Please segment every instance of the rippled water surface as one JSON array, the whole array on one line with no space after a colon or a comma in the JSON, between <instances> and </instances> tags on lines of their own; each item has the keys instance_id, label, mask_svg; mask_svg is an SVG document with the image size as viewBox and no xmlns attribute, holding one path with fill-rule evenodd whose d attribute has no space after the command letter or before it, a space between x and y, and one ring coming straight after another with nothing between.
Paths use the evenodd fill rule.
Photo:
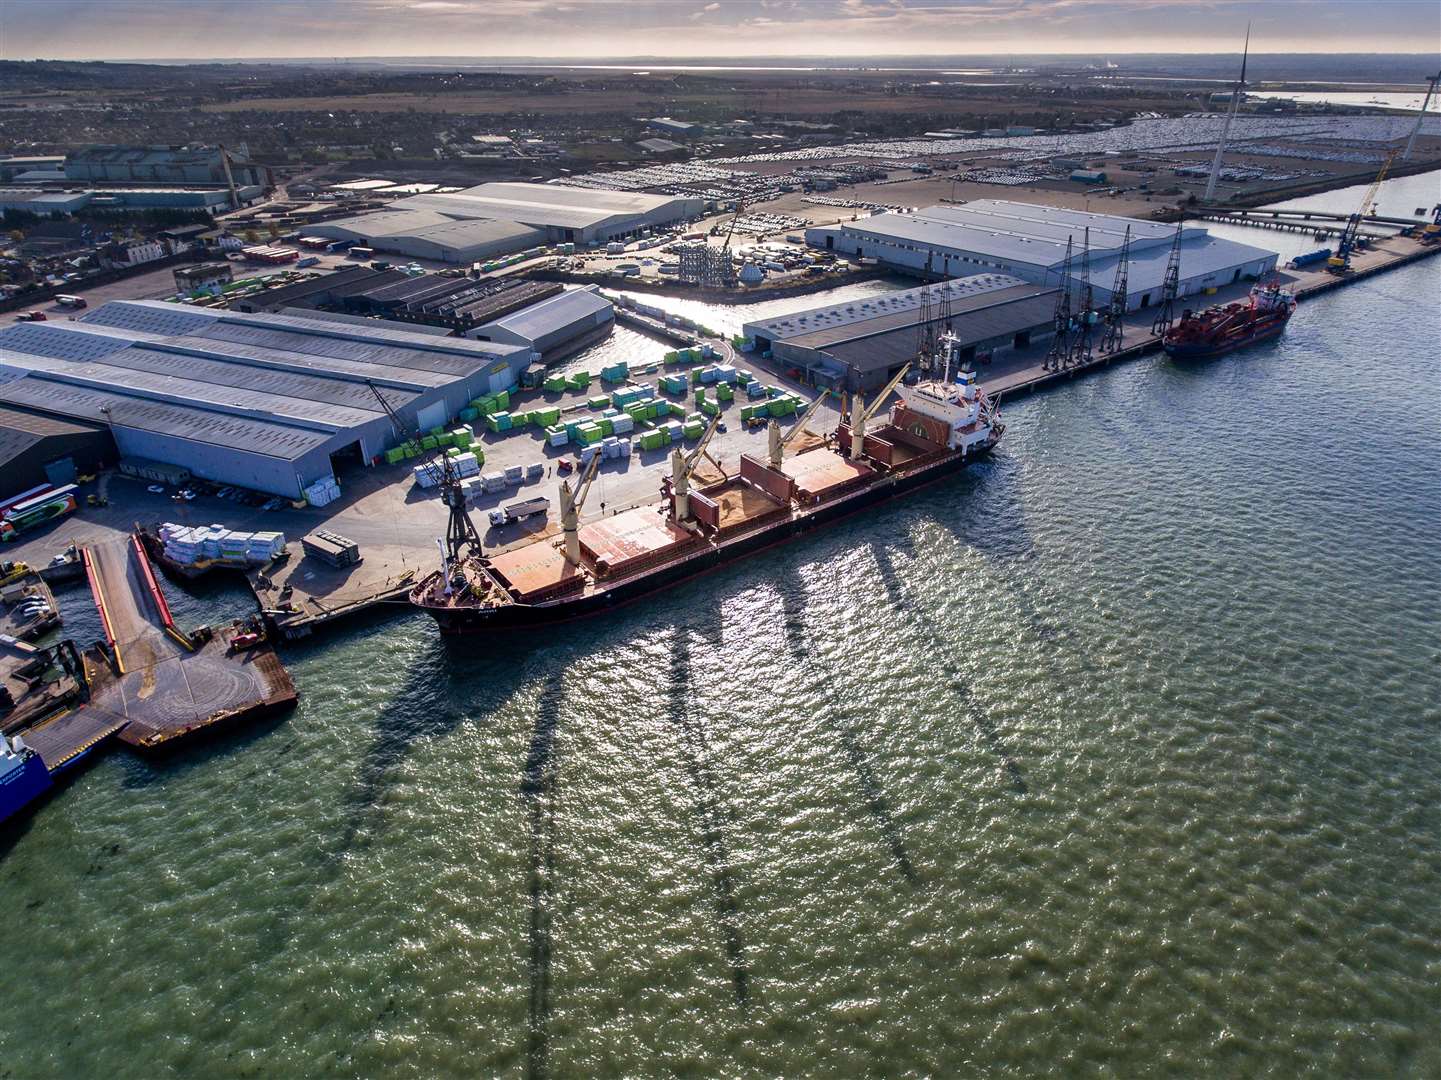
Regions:
<instances>
[{"instance_id":1,"label":"rippled water surface","mask_svg":"<svg viewBox=\"0 0 1441 1080\"><path fill-rule=\"evenodd\" d=\"M0 990L0 1076L973 1076L1104 1075L1431 1077L1441 1074L1441 741L1441 530L1441 313L1434 261L1305 304L1279 343L1187 368L1154 356L1010 406L1003 452L968 475L598 621L489 643L444 644L424 616L377 622L286 654L303 699L280 723L156 765L113 752L0 845L0 905L7 917ZM223 590L186 602L193 615L236 602Z\"/></svg>"}]
</instances>

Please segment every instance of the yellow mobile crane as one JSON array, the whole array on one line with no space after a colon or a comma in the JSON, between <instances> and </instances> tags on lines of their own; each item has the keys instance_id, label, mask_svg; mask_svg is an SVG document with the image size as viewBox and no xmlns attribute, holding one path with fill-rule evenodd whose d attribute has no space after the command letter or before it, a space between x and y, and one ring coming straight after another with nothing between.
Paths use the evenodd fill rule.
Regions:
<instances>
[{"instance_id":1,"label":"yellow mobile crane","mask_svg":"<svg viewBox=\"0 0 1441 1080\"><path fill-rule=\"evenodd\" d=\"M687 455L679 448L673 449L671 457L671 475L668 479L672 497L672 519L680 525L690 519L689 492L689 478L703 456L724 473L722 467L708 454L706 447L716 430L721 418L719 412L713 418L697 444Z\"/></svg>"},{"instance_id":2,"label":"yellow mobile crane","mask_svg":"<svg viewBox=\"0 0 1441 1080\"><path fill-rule=\"evenodd\" d=\"M851 410L850 431L851 444L849 457L853 461L859 461L863 455L862 450L866 423L885 401L908 372L912 365L908 362L897 373L877 396L869 407L865 406L863 397L859 392L855 393Z\"/></svg>"},{"instance_id":3,"label":"yellow mobile crane","mask_svg":"<svg viewBox=\"0 0 1441 1080\"><path fill-rule=\"evenodd\" d=\"M572 490L569 480L562 480L559 491L560 516L563 538L563 553L566 560L578 569L581 565L580 548L578 534L579 516L599 468L601 455L596 452L582 477L577 478L576 488Z\"/></svg>"},{"instance_id":4,"label":"yellow mobile crane","mask_svg":"<svg viewBox=\"0 0 1441 1080\"><path fill-rule=\"evenodd\" d=\"M1400 149L1392 149L1385 158L1379 171L1364 195L1357 212L1349 216L1338 244L1337 253L1327 260L1327 270L1334 274L1344 274L1350 271L1350 257L1357 244L1359 227L1366 216L1374 212L1374 201L1378 190L1396 156L1400 153Z\"/></svg>"},{"instance_id":5,"label":"yellow mobile crane","mask_svg":"<svg viewBox=\"0 0 1441 1080\"><path fill-rule=\"evenodd\" d=\"M822 390L821 393L799 417L789 432L782 436L778 420L770 419L768 426L768 439L769 461L772 468L777 469L781 468L786 447L795 440L829 394L830 390Z\"/></svg>"}]
</instances>

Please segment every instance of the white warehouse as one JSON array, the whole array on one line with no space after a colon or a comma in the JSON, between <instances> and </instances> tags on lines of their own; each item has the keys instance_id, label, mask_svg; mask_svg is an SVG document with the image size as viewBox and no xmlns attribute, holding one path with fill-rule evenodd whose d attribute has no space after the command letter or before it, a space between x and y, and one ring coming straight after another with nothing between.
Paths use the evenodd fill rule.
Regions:
<instances>
[{"instance_id":1,"label":"white warehouse","mask_svg":"<svg viewBox=\"0 0 1441 1080\"><path fill-rule=\"evenodd\" d=\"M460 263L512 253L549 242L593 243L639 236L644 230L661 228L697 217L703 212L703 199L585 189L550 184L495 182L457 192L422 194L398 200L382 211L307 226L306 234L362 242L379 250Z\"/></svg>"},{"instance_id":2,"label":"white warehouse","mask_svg":"<svg viewBox=\"0 0 1441 1080\"><path fill-rule=\"evenodd\" d=\"M909 213L885 213L847 224L807 229L806 240L812 246L876 260L895 268L944 278L999 271L1039 285L1061 285L1068 238L1073 245L1072 286L1080 282L1082 249L1089 239L1091 281L1097 304L1109 303L1126 229L1132 232L1128 276L1128 311L1158 302L1176 225L1004 200L979 200L962 205L926 207ZM1244 280L1258 279L1275 270L1278 255L1264 249L1210 236L1206 229L1189 223L1182 230L1179 295L1183 297Z\"/></svg>"}]
</instances>

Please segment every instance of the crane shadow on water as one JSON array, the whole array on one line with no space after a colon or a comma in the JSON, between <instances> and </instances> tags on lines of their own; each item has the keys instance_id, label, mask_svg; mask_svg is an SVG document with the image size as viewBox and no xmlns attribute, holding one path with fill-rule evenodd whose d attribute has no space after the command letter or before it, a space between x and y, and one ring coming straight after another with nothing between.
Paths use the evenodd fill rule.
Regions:
<instances>
[{"instance_id":1,"label":"crane shadow on water","mask_svg":"<svg viewBox=\"0 0 1441 1080\"><path fill-rule=\"evenodd\" d=\"M750 1001L750 978L741 926L735 874L724 830L733 817L720 796L704 726L691 710L692 689L691 636L693 632L720 646L719 606L711 606L704 624L699 629L677 621L672 632L671 662L666 699L666 716L677 735L693 795L693 810L701 854L712 878L717 928L721 936L737 1005L745 1010Z\"/></svg>"},{"instance_id":2,"label":"crane shadow on water","mask_svg":"<svg viewBox=\"0 0 1441 1080\"><path fill-rule=\"evenodd\" d=\"M905 594L888 545L872 541L869 546L879 576L894 605L910 614L915 624L924 628L930 637L933 655L943 664L952 690L963 704L986 748L998 758L1016 792L1023 795L1029 790L1019 766L1001 738L994 723L975 694L954 650L932 618L917 606L904 602ZM902 597L902 604L896 605L896 596Z\"/></svg>"},{"instance_id":3,"label":"crane shadow on water","mask_svg":"<svg viewBox=\"0 0 1441 1080\"><path fill-rule=\"evenodd\" d=\"M540 1080L549 1075L549 1051L551 1014L552 926L555 886L556 806L558 788L555 743L564 698L563 669L557 664L546 677L536 709L535 725L524 766L519 792L527 806L529 826L529 891L528 963L530 978L526 1059L528 1076Z\"/></svg>"},{"instance_id":4,"label":"crane shadow on water","mask_svg":"<svg viewBox=\"0 0 1441 1080\"><path fill-rule=\"evenodd\" d=\"M913 885L920 881L908 853L902 832L891 810L883 788L852 726L830 707L823 704L818 708L818 718L828 732L836 738L855 777L864 801L903 877ZM789 651L797 663L803 663L812 656L805 625L805 587L792 562L784 565L784 579L778 585L784 618L783 624Z\"/></svg>"}]
</instances>

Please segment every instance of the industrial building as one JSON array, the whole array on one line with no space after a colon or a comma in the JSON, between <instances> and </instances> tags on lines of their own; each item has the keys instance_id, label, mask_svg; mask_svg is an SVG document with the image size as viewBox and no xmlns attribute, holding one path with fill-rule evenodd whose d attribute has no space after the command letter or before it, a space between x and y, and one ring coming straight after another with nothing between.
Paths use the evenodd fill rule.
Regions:
<instances>
[{"instance_id":1,"label":"industrial building","mask_svg":"<svg viewBox=\"0 0 1441 1080\"><path fill-rule=\"evenodd\" d=\"M947 326L957 338L960 362L993 360L1046 339L1054 332L1054 313L1061 290L1004 274L990 273L949 280L917 288L833 304L746 323L742 331L760 353L770 353L774 361L787 366L814 385L867 393L881 387L917 354L924 327L937 334ZM929 320L922 318L928 304Z\"/></svg>"},{"instance_id":2,"label":"industrial building","mask_svg":"<svg viewBox=\"0 0 1441 1080\"><path fill-rule=\"evenodd\" d=\"M539 354L542 363L553 363L604 337L614 327L614 306L592 286L567 290L467 332L468 337L525 347Z\"/></svg>"},{"instance_id":3,"label":"industrial building","mask_svg":"<svg viewBox=\"0 0 1441 1080\"><path fill-rule=\"evenodd\" d=\"M540 229L510 221L481 218L458 219L433 210L389 210L307 226L306 234L337 240L349 240L382 252L459 264L482 261L540 245L545 242L545 233Z\"/></svg>"},{"instance_id":4,"label":"industrial building","mask_svg":"<svg viewBox=\"0 0 1441 1080\"><path fill-rule=\"evenodd\" d=\"M247 150L243 146L228 150L216 146L134 145L94 145L70 152L64 162L63 169L66 180L86 182L204 185L228 186L231 179L238 185L272 186L269 168L249 162ZM223 156L229 156L229 179Z\"/></svg>"},{"instance_id":5,"label":"industrial building","mask_svg":"<svg viewBox=\"0 0 1441 1080\"><path fill-rule=\"evenodd\" d=\"M0 479L0 497L5 497L45 483L60 485L73 482L79 472L94 472L103 463L113 462L117 456L115 445L104 423L98 420L83 420L51 415L10 405L0 405Z\"/></svg>"},{"instance_id":6,"label":"industrial building","mask_svg":"<svg viewBox=\"0 0 1441 1080\"><path fill-rule=\"evenodd\" d=\"M55 191L38 188L0 188L0 209L18 209L45 215L61 215L77 213L82 210L129 210L167 208L204 210L210 213L230 209L231 201L228 189L141 189L113 188L66 191ZM264 189L254 185L237 186L236 194L243 205L261 197Z\"/></svg>"},{"instance_id":7,"label":"industrial building","mask_svg":"<svg viewBox=\"0 0 1441 1080\"><path fill-rule=\"evenodd\" d=\"M1004 200L979 200L962 205L929 207L906 213L886 213L840 225L807 229L806 240L813 246L877 260L894 269L945 277L995 270L1036 284L1061 285L1068 239L1074 248L1070 284L1074 288L1081 282L1081 252L1088 243L1090 279L1097 304L1109 303L1125 232L1131 230L1128 276L1128 311L1158 302L1176 225ZM1185 223L1182 234L1179 297L1240 281L1261 278L1275 269L1278 255L1257 247L1212 237L1204 227Z\"/></svg>"},{"instance_id":8,"label":"industrial building","mask_svg":"<svg viewBox=\"0 0 1441 1080\"><path fill-rule=\"evenodd\" d=\"M268 314L241 314L154 301L112 301L74 321L12 324L0 330L0 406L91 424L100 421L111 431L120 456L182 467L197 477L294 498L310 485L372 461L400 439L366 382L372 382L405 421L424 431L449 422L471 399L513 385L532 359L531 351L522 347Z\"/></svg>"}]
</instances>

